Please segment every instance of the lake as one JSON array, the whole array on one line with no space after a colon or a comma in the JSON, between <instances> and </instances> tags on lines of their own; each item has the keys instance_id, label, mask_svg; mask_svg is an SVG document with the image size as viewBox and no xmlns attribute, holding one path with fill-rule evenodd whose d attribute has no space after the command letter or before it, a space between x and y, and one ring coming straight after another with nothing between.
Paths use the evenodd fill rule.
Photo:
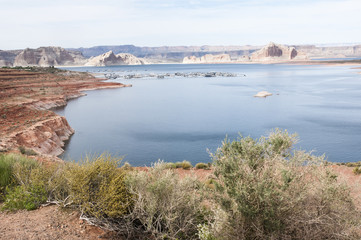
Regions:
<instances>
[{"instance_id":1,"label":"lake","mask_svg":"<svg viewBox=\"0 0 361 240\"><path fill-rule=\"evenodd\" d=\"M148 166L159 159L172 162L188 160L193 163L202 162L210 162L209 152L214 152L227 135L231 139L236 139L240 134L257 138L268 133L273 128L287 129L291 133L298 133L300 140L296 148L312 151L317 155L325 154L329 161L340 162L361 161L361 75L356 73L361 69L353 69L349 66L311 66L272 64L239 64L197 65L175 64L173 65L153 65L67 68L71 70L101 73L114 73L119 75L140 74L147 75L152 74L206 72L224 72L237 74L237 77L188 77L176 76L160 78L150 77L110 80L134 85L127 88L87 91L87 96L69 101L65 108L56 110L57 113L66 117L70 125L75 129L75 133L67 144L62 158L67 159L78 160L88 154L108 152L118 156L124 156L124 160L135 166ZM261 98L252 97L258 92L263 90L273 93L273 97Z\"/></svg>"}]
</instances>

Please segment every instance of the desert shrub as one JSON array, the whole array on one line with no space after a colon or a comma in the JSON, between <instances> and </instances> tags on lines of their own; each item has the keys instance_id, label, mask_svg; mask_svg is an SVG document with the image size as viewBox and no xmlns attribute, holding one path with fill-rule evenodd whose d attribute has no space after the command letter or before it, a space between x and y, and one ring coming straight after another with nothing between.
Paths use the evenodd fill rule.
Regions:
<instances>
[{"instance_id":1,"label":"desert shrub","mask_svg":"<svg viewBox=\"0 0 361 240\"><path fill-rule=\"evenodd\" d=\"M37 209L39 206L47 201L47 193L43 186L30 185L32 186L28 187L24 185L20 185L13 188L7 188L7 193L5 201L2 207L2 210L8 210L12 211L21 209L32 210Z\"/></svg>"},{"instance_id":2,"label":"desert shrub","mask_svg":"<svg viewBox=\"0 0 361 240\"><path fill-rule=\"evenodd\" d=\"M7 155L1 154L0 157L0 200L2 200L4 196L6 187L10 185L15 183L15 180L12 171L12 166L14 162L15 161L11 158L7 157Z\"/></svg>"},{"instance_id":3,"label":"desert shrub","mask_svg":"<svg viewBox=\"0 0 361 240\"><path fill-rule=\"evenodd\" d=\"M347 165L345 166L350 167L358 167L357 163L351 162L349 162L345 164Z\"/></svg>"},{"instance_id":4,"label":"desert shrub","mask_svg":"<svg viewBox=\"0 0 361 240\"><path fill-rule=\"evenodd\" d=\"M165 168L168 169L176 169L177 167L176 163L168 162L169 163L165 163Z\"/></svg>"},{"instance_id":5,"label":"desert shrub","mask_svg":"<svg viewBox=\"0 0 361 240\"><path fill-rule=\"evenodd\" d=\"M175 164L176 168L181 168L187 170L193 167L191 163L188 161L185 160L181 162L176 162Z\"/></svg>"},{"instance_id":6,"label":"desert shrub","mask_svg":"<svg viewBox=\"0 0 361 240\"><path fill-rule=\"evenodd\" d=\"M38 154L34 151L34 150L26 148L23 146L19 146L19 148L18 148L21 153L28 156L34 156Z\"/></svg>"},{"instance_id":7,"label":"desert shrub","mask_svg":"<svg viewBox=\"0 0 361 240\"><path fill-rule=\"evenodd\" d=\"M183 162L176 162L175 164L176 168L182 168L183 164Z\"/></svg>"},{"instance_id":8,"label":"desert shrub","mask_svg":"<svg viewBox=\"0 0 361 240\"><path fill-rule=\"evenodd\" d=\"M132 204L131 200L132 196L124 184L125 174L118 168L121 158L114 158L108 154L104 154L93 158L86 157L80 164L72 164L68 166L65 174L68 182L70 201L80 209L86 216L94 217L100 221L104 221L111 218L116 218L120 217L128 212Z\"/></svg>"},{"instance_id":9,"label":"desert shrub","mask_svg":"<svg viewBox=\"0 0 361 240\"><path fill-rule=\"evenodd\" d=\"M132 168L131 164L129 162L125 162L122 167L124 170L131 170Z\"/></svg>"},{"instance_id":10,"label":"desert shrub","mask_svg":"<svg viewBox=\"0 0 361 240\"><path fill-rule=\"evenodd\" d=\"M34 159L30 159L16 154L0 155L0 162L7 164L5 173L1 175L1 179L5 179L2 185L3 189L6 188L4 199L4 203L3 210L12 210L23 209L32 210L38 207L48 199L45 183L46 178L42 175L41 179L39 173L46 169Z\"/></svg>"},{"instance_id":11,"label":"desert shrub","mask_svg":"<svg viewBox=\"0 0 361 240\"><path fill-rule=\"evenodd\" d=\"M197 163L195 166L196 169L209 169L209 165L205 163Z\"/></svg>"},{"instance_id":12,"label":"desert shrub","mask_svg":"<svg viewBox=\"0 0 361 240\"><path fill-rule=\"evenodd\" d=\"M13 174L16 180L17 184L22 185L28 186L32 185L33 178L35 173L35 171L41 171L39 170L44 168L43 167L37 160L28 158L26 157L19 156L15 156L16 161L14 162L13 167Z\"/></svg>"},{"instance_id":13,"label":"desert shrub","mask_svg":"<svg viewBox=\"0 0 361 240\"><path fill-rule=\"evenodd\" d=\"M215 187L215 179L211 177L207 179L204 181L204 186L209 189L213 189L214 191Z\"/></svg>"},{"instance_id":14,"label":"desert shrub","mask_svg":"<svg viewBox=\"0 0 361 240\"><path fill-rule=\"evenodd\" d=\"M184 160L182 163L182 167L184 170L188 170L193 167L191 163L188 161Z\"/></svg>"},{"instance_id":15,"label":"desert shrub","mask_svg":"<svg viewBox=\"0 0 361 240\"><path fill-rule=\"evenodd\" d=\"M10 187L21 184L24 182L28 182L30 175L31 169L38 167L40 167L36 160L31 159L15 154L0 154L0 195L4 195L6 187Z\"/></svg>"},{"instance_id":16,"label":"desert shrub","mask_svg":"<svg viewBox=\"0 0 361 240\"><path fill-rule=\"evenodd\" d=\"M227 139L223 142L221 147L213 154L215 179L214 206L216 216L211 229L213 235L223 239L347 239L351 237L350 229L360 223L360 214L356 210L352 202L348 189L336 181L338 177L325 166L323 157L317 157L302 151L292 151L292 146L297 140L296 135L289 135L286 131L276 130L267 137L263 137L257 140L249 137L241 137L236 141L231 142Z\"/></svg>"},{"instance_id":17,"label":"desert shrub","mask_svg":"<svg viewBox=\"0 0 361 240\"><path fill-rule=\"evenodd\" d=\"M212 233L208 225L204 224L200 224L196 227L198 227L198 231L197 236L198 236L200 240L217 240L217 239Z\"/></svg>"},{"instance_id":18,"label":"desert shrub","mask_svg":"<svg viewBox=\"0 0 361 240\"><path fill-rule=\"evenodd\" d=\"M190 177L180 178L176 172L167 169L164 163L158 162L147 172L143 171L133 172L127 177L127 184L133 193L134 199L134 205L131 213L127 217L128 223L121 226L127 226L127 231L132 228L132 232L128 233L128 237L147 238L156 239L196 239L198 230L197 225L205 223L205 219L206 211L202 204L203 197L199 190L201 184L194 178Z\"/></svg>"},{"instance_id":19,"label":"desert shrub","mask_svg":"<svg viewBox=\"0 0 361 240\"><path fill-rule=\"evenodd\" d=\"M356 167L353 169L353 173L356 175L357 175L361 174L361 167Z\"/></svg>"}]
</instances>

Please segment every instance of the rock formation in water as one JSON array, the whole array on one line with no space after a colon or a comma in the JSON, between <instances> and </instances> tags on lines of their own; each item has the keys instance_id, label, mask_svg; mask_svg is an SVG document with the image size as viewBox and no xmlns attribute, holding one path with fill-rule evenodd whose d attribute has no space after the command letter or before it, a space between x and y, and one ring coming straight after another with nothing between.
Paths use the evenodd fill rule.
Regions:
<instances>
[{"instance_id":1,"label":"rock formation in water","mask_svg":"<svg viewBox=\"0 0 361 240\"><path fill-rule=\"evenodd\" d=\"M116 55L111 51L108 51L108 52L95 57L91 57L85 65L86 66L102 66L123 65L141 65L145 64L145 62L131 54L125 53L120 53Z\"/></svg>"},{"instance_id":2,"label":"rock formation in water","mask_svg":"<svg viewBox=\"0 0 361 240\"><path fill-rule=\"evenodd\" d=\"M266 46L259 50L251 54L251 55L250 59L255 62L271 62L295 60L306 60L307 58L305 54L303 53L298 52L295 47L290 47L273 43L271 42Z\"/></svg>"},{"instance_id":3,"label":"rock formation in water","mask_svg":"<svg viewBox=\"0 0 361 240\"><path fill-rule=\"evenodd\" d=\"M194 56L185 57L183 60L183 63L187 64L200 63L229 63L232 61L230 55L228 54L221 54L215 55L211 54L207 54L203 56L199 58L198 58Z\"/></svg>"},{"instance_id":4,"label":"rock formation in water","mask_svg":"<svg viewBox=\"0 0 361 240\"><path fill-rule=\"evenodd\" d=\"M71 66L82 65L85 63L85 59L80 52L74 52L68 51L60 47L41 47L36 49L32 49L28 48L19 53L15 58L13 65L16 66L45 66L43 67L50 66Z\"/></svg>"},{"instance_id":5,"label":"rock formation in water","mask_svg":"<svg viewBox=\"0 0 361 240\"><path fill-rule=\"evenodd\" d=\"M273 94L269 92L265 91L261 91L259 92L255 95L253 96L256 97L265 98L269 96L272 96Z\"/></svg>"}]
</instances>

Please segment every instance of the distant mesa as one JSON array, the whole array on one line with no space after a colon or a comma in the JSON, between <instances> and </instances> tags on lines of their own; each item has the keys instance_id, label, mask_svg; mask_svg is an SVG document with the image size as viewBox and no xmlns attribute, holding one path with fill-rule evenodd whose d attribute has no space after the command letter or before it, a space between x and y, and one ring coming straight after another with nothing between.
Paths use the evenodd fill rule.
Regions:
<instances>
[{"instance_id":1,"label":"distant mesa","mask_svg":"<svg viewBox=\"0 0 361 240\"><path fill-rule=\"evenodd\" d=\"M216 55L210 54L206 54L205 56L199 57L192 56L186 57L183 59L183 63L187 64L202 63L228 63L232 62L231 58L229 54L220 54Z\"/></svg>"},{"instance_id":2,"label":"distant mesa","mask_svg":"<svg viewBox=\"0 0 361 240\"><path fill-rule=\"evenodd\" d=\"M81 52L67 50L63 48L59 47L39 47L41 48L33 49L28 48L21 51L0 51L0 66L19 66L23 67L28 66L40 66L44 67L49 66L100 66L123 65L138 65L145 64L145 61L138 58L131 54L125 53L120 53L116 55L111 51L95 57L88 59L83 56Z\"/></svg>"},{"instance_id":3,"label":"distant mesa","mask_svg":"<svg viewBox=\"0 0 361 240\"><path fill-rule=\"evenodd\" d=\"M251 54L250 59L251 61L262 62L276 62L281 61L300 60L306 60L308 59L306 55L306 54L297 51L295 47L291 47L278 44L272 42L267 45L261 49Z\"/></svg>"},{"instance_id":4,"label":"distant mesa","mask_svg":"<svg viewBox=\"0 0 361 240\"><path fill-rule=\"evenodd\" d=\"M233 60L229 54L219 54L215 55L211 54L206 54L201 57L191 56L183 58L183 63L188 64L195 64L224 63L249 63L253 62L256 63L260 62L264 63L281 62L296 60L306 60L308 59L305 53L297 51L295 47L291 47L273 43L271 43L256 51L255 51L249 55L233 56Z\"/></svg>"},{"instance_id":5,"label":"distant mesa","mask_svg":"<svg viewBox=\"0 0 361 240\"><path fill-rule=\"evenodd\" d=\"M262 63L266 64L291 62L300 61L310 61L315 59L350 58L356 59L361 58L361 45L344 45L327 46L305 45L292 45L288 46L270 42L267 46L252 46L248 45L244 46L174 46L152 47L139 47L131 45L103 46L97 46L89 48L72 48L64 49L60 47L41 47L36 49L14 50L0 50L0 66L99 66L128 65L154 64L165 63L208 64L217 63Z\"/></svg>"},{"instance_id":6,"label":"distant mesa","mask_svg":"<svg viewBox=\"0 0 361 240\"><path fill-rule=\"evenodd\" d=\"M131 54L125 53L120 53L116 55L111 51L109 51L105 53L95 57L91 57L84 66L105 66L124 65L141 65L145 64L145 62Z\"/></svg>"},{"instance_id":7,"label":"distant mesa","mask_svg":"<svg viewBox=\"0 0 361 240\"><path fill-rule=\"evenodd\" d=\"M36 49L32 49L28 48L22 51L15 57L14 61L13 66L63 66L82 65L87 61L80 52L74 52L68 51L60 47L41 47Z\"/></svg>"}]
</instances>

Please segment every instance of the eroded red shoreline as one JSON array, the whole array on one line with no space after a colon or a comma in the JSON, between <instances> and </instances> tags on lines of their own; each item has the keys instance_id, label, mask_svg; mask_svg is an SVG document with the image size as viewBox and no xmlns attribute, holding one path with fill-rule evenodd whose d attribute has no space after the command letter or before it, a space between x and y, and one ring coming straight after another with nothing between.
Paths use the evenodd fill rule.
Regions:
<instances>
[{"instance_id":1,"label":"eroded red shoreline","mask_svg":"<svg viewBox=\"0 0 361 240\"><path fill-rule=\"evenodd\" d=\"M105 79L97 78L87 73L74 72L49 68L39 68L35 71L31 71L8 69L0 69L0 151L17 151L18 147L22 146L33 150L42 157L59 160L55 157L63 152L64 143L74 132L65 117L59 116L49 109L56 107L61 107L66 105L68 100L86 95L82 91L99 89L128 87L131 86L113 82L104 82Z\"/></svg>"}]
</instances>

